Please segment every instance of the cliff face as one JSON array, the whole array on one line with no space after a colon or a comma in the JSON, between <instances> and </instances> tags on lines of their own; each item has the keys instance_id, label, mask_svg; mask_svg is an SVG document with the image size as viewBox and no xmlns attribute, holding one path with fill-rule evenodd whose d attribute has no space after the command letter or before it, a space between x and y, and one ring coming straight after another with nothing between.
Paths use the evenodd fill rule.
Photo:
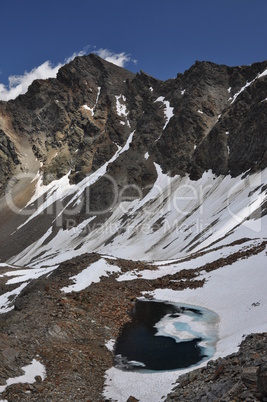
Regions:
<instances>
[{"instance_id":1,"label":"cliff face","mask_svg":"<svg viewBox=\"0 0 267 402\"><path fill-rule=\"evenodd\" d=\"M97 155L105 149L103 160L107 160L115 151L116 147L112 141L125 142L127 133L122 132L122 127L117 126L118 132L114 134L115 100L114 91L123 92L123 88L127 79L132 79L133 74L101 60L95 56L90 56L83 58L77 58L69 65L64 67L59 71L57 79L49 79L44 81L38 80L33 83L26 94L1 106L11 121L14 135L17 141L22 137L26 137L30 143L34 156L42 163L47 182L60 177L71 169L74 177L79 170L78 179L91 171L96 169L101 161ZM94 109L97 103L98 107Z\"/></svg>"}]
</instances>

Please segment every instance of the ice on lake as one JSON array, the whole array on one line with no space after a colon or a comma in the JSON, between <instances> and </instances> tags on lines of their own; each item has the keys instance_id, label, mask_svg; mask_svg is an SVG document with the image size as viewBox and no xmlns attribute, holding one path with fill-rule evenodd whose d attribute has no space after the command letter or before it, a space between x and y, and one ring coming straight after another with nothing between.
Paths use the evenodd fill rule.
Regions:
<instances>
[{"instance_id":1,"label":"ice on lake","mask_svg":"<svg viewBox=\"0 0 267 402\"><path fill-rule=\"evenodd\" d=\"M217 338L217 331L218 315L210 310L200 307L175 303L172 304L161 301L150 301L138 300L133 311L132 317L132 321L124 326L116 342L114 351L115 355L115 367L130 370L170 370L189 367L201 363L205 360L209 359L214 355Z\"/></svg>"}]
</instances>

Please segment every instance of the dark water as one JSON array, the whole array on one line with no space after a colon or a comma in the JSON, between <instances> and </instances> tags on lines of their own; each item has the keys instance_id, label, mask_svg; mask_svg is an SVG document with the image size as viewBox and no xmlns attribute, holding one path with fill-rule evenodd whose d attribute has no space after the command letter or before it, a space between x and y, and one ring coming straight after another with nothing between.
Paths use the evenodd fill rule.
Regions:
<instances>
[{"instance_id":1,"label":"dark water","mask_svg":"<svg viewBox=\"0 0 267 402\"><path fill-rule=\"evenodd\" d=\"M161 320L164 316L168 314L172 317L176 317L182 314L186 310L201 315L200 310L183 307L179 307L169 304L161 302L145 301L137 301L134 309L132 313L132 321L124 325L115 345L115 366L124 369L133 369L166 370L185 368L197 363L205 357L203 353L203 349L197 345L203 338L196 338L192 340L177 343L173 338L165 336L155 336L157 329L153 326ZM141 367L133 362L141 362L144 366Z\"/></svg>"}]
</instances>

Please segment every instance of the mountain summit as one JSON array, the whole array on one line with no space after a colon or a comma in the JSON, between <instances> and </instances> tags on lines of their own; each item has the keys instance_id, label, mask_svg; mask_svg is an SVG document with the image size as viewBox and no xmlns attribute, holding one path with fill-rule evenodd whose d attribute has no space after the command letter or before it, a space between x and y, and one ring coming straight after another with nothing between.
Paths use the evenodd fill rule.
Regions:
<instances>
[{"instance_id":1,"label":"mountain summit","mask_svg":"<svg viewBox=\"0 0 267 402\"><path fill-rule=\"evenodd\" d=\"M91 54L75 59L60 69L55 79L33 81L26 94L7 102L0 102L0 181L1 185L0 234L1 279L0 286L0 335L5 346L0 367L0 379L3 383L39 355L47 368L37 398L33 391L25 395L25 401L74 399L79 400L125 400L132 395L141 400L149 402L149 392L140 390L136 394L133 384L116 394L116 385L119 375L114 367L106 371L112 364L112 353L107 349L103 351L104 342L117 336L123 324L131 318L127 314L136 299L144 296L169 302L197 305L215 311L219 318L215 359L234 352L244 335L267 331L263 317L267 304L264 288L266 260L267 112L267 61L246 66L233 67L198 61L188 70L173 79L161 82L143 71L135 74ZM73 354L74 374L70 362L59 366L68 347ZM68 390L64 379L59 379L62 370L73 384L78 384L75 391ZM7 400L16 401L12 387L5 388ZM29 332L18 338L23 326L23 316L27 321ZM91 390L84 388L86 382L97 379ZM172 389L168 384L167 389L155 391L157 397ZM84 368L84 379L79 378L79 364ZM78 351L80 347L87 359L83 363ZM229 319L235 302L233 317L238 316L235 323ZM93 344L86 350L89 332ZM89 374L87 361L92 361L93 369ZM222 397L224 391L220 388L215 397ZM44 344L40 344L40 333L44 334ZM104 372L107 386L103 392Z\"/></svg>"}]
</instances>

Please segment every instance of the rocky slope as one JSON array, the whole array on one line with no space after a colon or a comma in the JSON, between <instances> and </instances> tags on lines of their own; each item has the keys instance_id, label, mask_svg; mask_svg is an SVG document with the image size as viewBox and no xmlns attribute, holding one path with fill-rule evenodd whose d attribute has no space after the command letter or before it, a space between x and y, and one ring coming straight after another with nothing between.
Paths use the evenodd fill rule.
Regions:
<instances>
[{"instance_id":1,"label":"rocky slope","mask_svg":"<svg viewBox=\"0 0 267 402\"><path fill-rule=\"evenodd\" d=\"M73 282L72 277L100 260L100 256L96 254L83 255L61 264L58 268L49 273L39 272L40 277L27 282L17 297L10 296L14 287L7 278L15 278L18 267L1 267L0 287L2 295L9 291L8 312L0 314L1 361L0 372L0 388L8 378L17 377L23 373L21 369L35 358L42 362L47 372L44 379L37 375L31 383L25 380L4 388L1 396L6 401L63 401L67 400L92 401L103 401L114 400L102 396L107 371L113 364L112 350L108 346L108 341L117 337L123 325L130 320L135 301L146 292L149 301L151 291L160 288L181 291L186 288L195 289L203 286L204 280L197 277L204 270L210 272L230 263L259 254L267 245L263 244L256 248L247 249L246 253L233 255L229 257L196 269L183 270L177 275L170 274L154 280L142 279L142 273L156 270L157 266L138 261L106 259L112 268L113 263L120 267L123 273L137 272L138 276L132 281L117 281L118 274L110 274L80 291L66 293L62 290ZM179 377L177 387L173 383L174 390L167 396L166 401L265 401L267 396L266 383L266 333L249 336L241 345L239 352L227 357L209 362L207 366ZM20 279L19 283L27 278L27 274L31 269L24 269L25 279ZM132 394L132 401L144 399L136 399Z\"/></svg>"},{"instance_id":2,"label":"rocky slope","mask_svg":"<svg viewBox=\"0 0 267 402\"><path fill-rule=\"evenodd\" d=\"M116 274L101 278L100 282L94 283L79 292L64 293L63 288L73 282L70 278L101 259L98 254L87 254L63 263L50 274L44 274L38 278L30 281L17 297L9 297L10 311L0 315L1 360L0 380L3 385L7 378L21 376L21 368L36 358L46 367L46 377L42 380L38 375L31 385L26 380L4 388L1 397L8 401L63 401L67 400L92 401L109 401L102 395L105 379L105 373L113 364L112 352L107 346L107 341L117 337L124 323L130 320L135 301L145 292L149 293L158 288L169 288L175 290L192 289L202 287L204 282L196 277L204 268L184 270L177 275L169 275L153 280L141 279L143 270L156 270L155 266L140 261L134 262L123 260L107 259L110 265L115 264L121 267L123 273L137 271L141 278L132 281L116 281ZM260 401L266 400L266 334L250 335L242 344L239 352L228 357L209 362L206 367L193 371L179 378L179 385L167 396L166 401ZM12 271L11 267L2 268L0 280L1 292L11 291L14 285L8 284L8 277L2 274ZM248 250L246 255L231 256L231 261L250 257L266 247L262 244L261 248ZM205 268L209 273L230 262L222 260ZM14 277L19 267L13 267Z\"/></svg>"},{"instance_id":3,"label":"rocky slope","mask_svg":"<svg viewBox=\"0 0 267 402\"><path fill-rule=\"evenodd\" d=\"M267 303L264 291L266 259L267 151L266 133L267 121L267 61L247 66L229 67L208 62L197 62L183 74L164 82L156 79L143 72L134 74L91 54L74 60L59 70L57 78L33 82L26 94L8 102L0 102L0 176L1 190L0 211L0 298L0 398L9 401L78 401L131 400L152 401L134 385L129 395L122 390L118 398L109 396L108 389L117 383L110 378L107 370L113 365L112 348L106 343L115 340L123 324L131 319L131 311L137 298L158 299L160 294L171 295L171 300L199 303L207 308L220 310L217 352L221 359L177 379L179 384L166 400L215 401L266 400L266 333L249 336L242 344L239 353L227 357L246 334L267 331L263 316ZM45 376L7 386L6 380L22 375L22 368L36 359L45 366ZM83 279L81 289L74 288L80 273ZM236 317L236 329L232 330L229 315ZM218 304L220 285L224 285L224 291ZM215 295L209 288L209 283L214 283ZM167 396L162 390L161 400Z\"/></svg>"}]
</instances>

